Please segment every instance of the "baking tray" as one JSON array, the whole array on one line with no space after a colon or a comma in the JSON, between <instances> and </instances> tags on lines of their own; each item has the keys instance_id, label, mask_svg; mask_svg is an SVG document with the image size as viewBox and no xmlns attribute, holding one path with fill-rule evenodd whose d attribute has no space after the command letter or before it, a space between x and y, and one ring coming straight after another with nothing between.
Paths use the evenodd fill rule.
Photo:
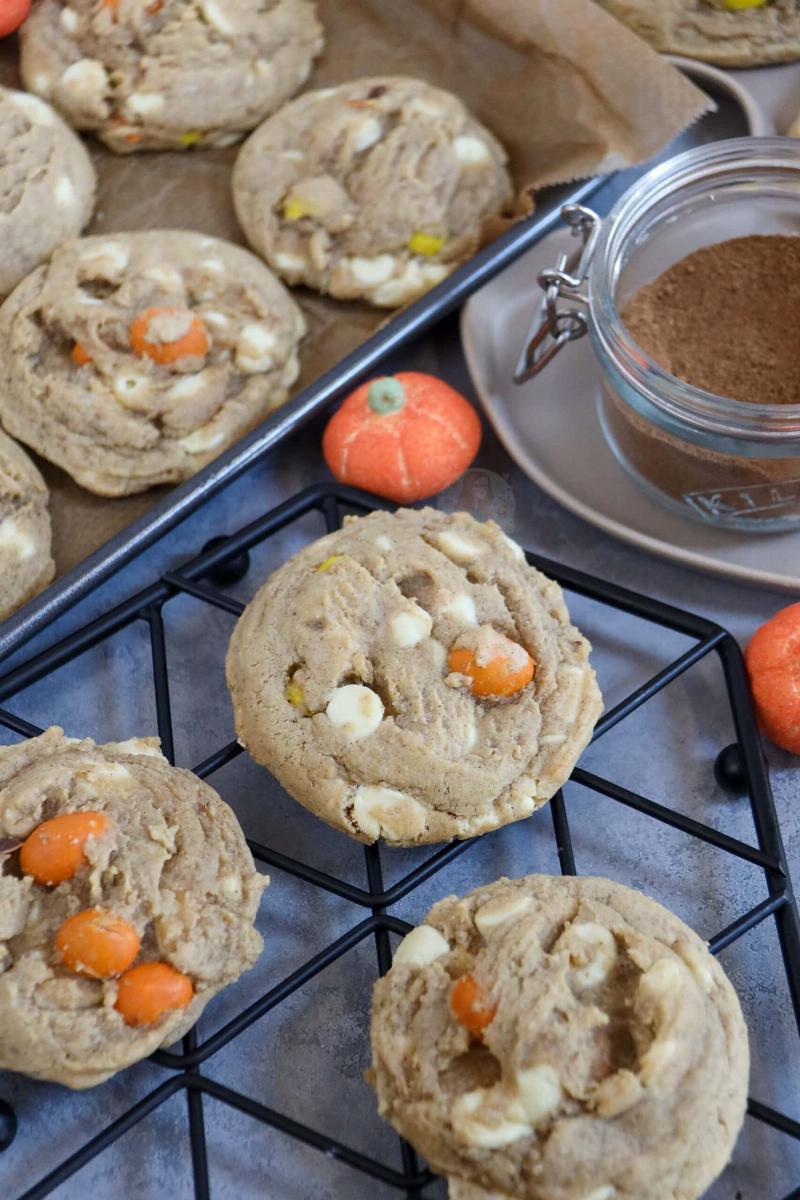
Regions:
<instances>
[{"instance_id":1,"label":"baking tray","mask_svg":"<svg viewBox=\"0 0 800 1200\"><path fill-rule=\"evenodd\" d=\"M695 891L702 895L695 924L737 982L751 1028L753 1095L734 1159L707 1200L796 1200L800 1193L800 1155L783 1154L782 1146L800 1140L789 1068L800 1023L800 929L776 811L754 719L742 654L733 636L713 622L529 552L528 562L559 581L596 644L594 658L610 704L567 788L531 818L480 838L406 852L354 843L287 799L284 808L268 774L249 762L233 735L220 667L233 623L267 570L308 539L339 527L344 516L377 508L375 500L343 487L315 486L292 497L229 535L211 521L197 536L220 533L220 540L0 677L0 726L24 737L36 736L45 720L60 719L75 733L80 690L106 661L112 687L122 693L145 691L127 650L111 656L124 635L136 636L152 667L153 719L170 762L202 747L193 771L219 789L241 818L254 858L274 873L259 916L267 945L259 965L215 999L183 1043L125 1071L98 1089L77 1093L3 1074L0 1095L13 1096L21 1114L18 1139L0 1159L0 1192L6 1200L40 1200L52 1194L72 1200L87 1194L174 1195L233 1200L266 1195L272 1200L381 1200L389 1196L434 1200L442 1187L375 1116L375 1102L363 1081L371 978L362 968L372 944L379 973L390 967L393 939L406 933L432 900L498 876L542 869L605 874L640 887L686 916ZM716 774L729 795L713 799L711 822L701 821L667 779L668 804L660 798L664 782L655 742L666 736L662 705L666 690L690 685L690 738L680 739L680 759L699 759L711 791L713 757L707 752L720 733L708 696L723 698L736 740L717 757ZM643 789L624 785L627 731L645 712L659 722L659 735L647 741ZM661 652L645 678L621 687L612 667L635 638ZM619 818L625 854L604 858L603 832ZM233 769L250 764L257 780L251 806ZM282 1173L275 1138L299 1171L291 1183ZM125 705L101 731L130 732ZM164 1156L150 1176L133 1173L138 1159L155 1159ZM782 1139L764 1170L764 1135ZM621 621L612 640L602 634L603 617ZM591 752L609 749L612 778ZM282 1043L290 1069L270 1069ZM345 971L353 986L339 991L329 980ZM336 1078L314 1076L314 1064L333 1065ZM755 968L749 974L729 955L739 950ZM671 853L678 865L672 892L666 864ZM320 1095L325 1112L314 1121L308 1118ZM187 721L197 732L194 748L186 746ZM288 1034L273 1022L289 1012ZM765 930L775 935L776 946L762 947ZM97 705L90 702L92 732L96 732ZM56 683L48 698L40 685Z\"/></svg>"}]
</instances>

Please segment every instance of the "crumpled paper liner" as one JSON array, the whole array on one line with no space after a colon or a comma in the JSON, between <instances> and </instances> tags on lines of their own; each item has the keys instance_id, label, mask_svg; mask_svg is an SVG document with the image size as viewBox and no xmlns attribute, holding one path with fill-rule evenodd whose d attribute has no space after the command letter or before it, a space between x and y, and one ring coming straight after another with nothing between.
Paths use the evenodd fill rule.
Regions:
<instances>
[{"instance_id":1,"label":"crumpled paper liner","mask_svg":"<svg viewBox=\"0 0 800 1200\"><path fill-rule=\"evenodd\" d=\"M534 190L644 161L712 105L709 98L591 0L369 0L317 0L326 32L326 48L307 86L311 88L379 74L410 74L455 92L507 147L516 190L515 217L532 211ZM230 198L230 173L238 148L211 151L144 153L119 158L92 141L93 158L98 172L98 204L88 233L176 227L193 229L243 243ZM83 492L56 467L44 467L51 493L57 573L61 575L165 495L163 487L141 496L109 500ZM386 313L301 292L296 292L309 324L298 389L312 382L361 343L386 320ZM0 43L0 83L19 87L15 38ZM500 233L509 220L487 222L484 241Z\"/></svg>"}]
</instances>

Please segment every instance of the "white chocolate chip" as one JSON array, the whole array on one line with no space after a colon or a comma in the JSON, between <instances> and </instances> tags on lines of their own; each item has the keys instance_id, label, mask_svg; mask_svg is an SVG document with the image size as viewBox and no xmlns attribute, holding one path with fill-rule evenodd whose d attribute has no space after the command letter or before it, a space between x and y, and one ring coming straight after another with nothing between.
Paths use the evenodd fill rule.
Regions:
<instances>
[{"instance_id":1,"label":"white chocolate chip","mask_svg":"<svg viewBox=\"0 0 800 1200\"><path fill-rule=\"evenodd\" d=\"M409 932L399 945L393 956L393 965L401 965L424 966L434 961L438 958L450 952L451 948L449 944L439 931L427 924L422 924Z\"/></svg>"},{"instance_id":2,"label":"white chocolate chip","mask_svg":"<svg viewBox=\"0 0 800 1200\"><path fill-rule=\"evenodd\" d=\"M335 88L329 87L316 90L311 95L315 101L325 100L334 95L337 89Z\"/></svg>"},{"instance_id":3,"label":"white chocolate chip","mask_svg":"<svg viewBox=\"0 0 800 1200\"><path fill-rule=\"evenodd\" d=\"M245 77L245 85L249 87L254 86L257 81L272 73L273 69L272 64L267 60L259 57L248 70ZM302 153L298 157L303 158ZM295 152L286 152L290 154Z\"/></svg>"},{"instance_id":4,"label":"white chocolate chip","mask_svg":"<svg viewBox=\"0 0 800 1200\"><path fill-rule=\"evenodd\" d=\"M336 689L330 699L326 708L326 714L331 723L352 739L359 739L370 735L378 728L383 718L384 706L379 696L369 688L359 684L348 684Z\"/></svg>"},{"instance_id":5,"label":"white chocolate chip","mask_svg":"<svg viewBox=\"0 0 800 1200\"><path fill-rule=\"evenodd\" d=\"M456 138L453 143L453 147L457 160L464 165L472 166L488 162L491 156L487 145L482 139L468 135L463 135Z\"/></svg>"},{"instance_id":6,"label":"white chocolate chip","mask_svg":"<svg viewBox=\"0 0 800 1200\"><path fill-rule=\"evenodd\" d=\"M429 637L432 629L432 620L429 614L413 601L410 607L394 615L389 622L389 627L395 644L402 648L410 648Z\"/></svg>"},{"instance_id":7,"label":"white chocolate chip","mask_svg":"<svg viewBox=\"0 0 800 1200\"><path fill-rule=\"evenodd\" d=\"M207 373L202 371L197 373L184 376L172 385L169 390L169 396L170 400L182 401L194 398L205 389L207 381Z\"/></svg>"},{"instance_id":8,"label":"white chocolate chip","mask_svg":"<svg viewBox=\"0 0 800 1200\"><path fill-rule=\"evenodd\" d=\"M161 93L152 92L148 93L132 93L127 99L124 106L126 114L134 117L139 116L153 116L162 112L166 105L166 97Z\"/></svg>"},{"instance_id":9,"label":"white chocolate chip","mask_svg":"<svg viewBox=\"0 0 800 1200\"><path fill-rule=\"evenodd\" d=\"M588 954L588 961L574 969L572 973L576 985L581 989L595 987L606 979L616 963L618 955L616 940L610 930L595 922L583 922L572 925L560 941L565 941L572 955L579 955L583 960Z\"/></svg>"},{"instance_id":10,"label":"white chocolate chip","mask_svg":"<svg viewBox=\"0 0 800 1200\"><path fill-rule=\"evenodd\" d=\"M120 763L101 761L93 762L86 774L86 778L92 781L113 779L118 781L132 778L132 773L126 766Z\"/></svg>"},{"instance_id":11,"label":"white chocolate chip","mask_svg":"<svg viewBox=\"0 0 800 1200\"><path fill-rule=\"evenodd\" d=\"M8 93L13 103L24 111L30 120L35 124L46 126L53 126L56 122L56 117L51 107L37 96L27 93L13 91Z\"/></svg>"},{"instance_id":12,"label":"white chocolate chip","mask_svg":"<svg viewBox=\"0 0 800 1200\"><path fill-rule=\"evenodd\" d=\"M559 706L559 717L565 724L570 725L574 723L578 716L583 696L586 673L584 669L573 665L562 665L556 672Z\"/></svg>"},{"instance_id":13,"label":"white chocolate chip","mask_svg":"<svg viewBox=\"0 0 800 1200\"><path fill-rule=\"evenodd\" d=\"M672 994L680 988L682 981L682 970L677 960L673 958L663 958L658 960L644 972L639 981L639 988L658 997Z\"/></svg>"},{"instance_id":14,"label":"white chocolate chip","mask_svg":"<svg viewBox=\"0 0 800 1200\"><path fill-rule=\"evenodd\" d=\"M90 248L83 257L82 261L89 269L94 265L97 270L110 270L120 273L127 267L130 257L130 251L128 246L120 242L109 241L96 244Z\"/></svg>"},{"instance_id":15,"label":"white chocolate chip","mask_svg":"<svg viewBox=\"0 0 800 1200\"><path fill-rule=\"evenodd\" d=\"M712 973L710 956L706 953L697 949L688 942L678 947L673 947L679 954L704 992L710 993L714 985L714 977Z\"/></svg>"},{"instance_id":16,"label":"white chocolate chip","mask_svg":"<svg viewBox=\"0 0 800 1200\"><path fill-rule=\"evenodd\" d=\"M158 284L168 290L173 291L183 290L183 278L180 272L175 269L156 266L152 266L147 268L141 272L142 278Z\"/></svg>"},{"instance_id":17,"label":"white chocolate chip","mask_svg":"<svg viewBox=\"0 0 800 1200\"><path fill-rule=\"evenodd\" d=\"M261 373L269 370L275 365L274 352L278 344L278 340L274 332L265 325L255 324L247 324L242 330L238 337L236 345L236 365L245 374Z\"/></svg>"},{"instance_id":18,"label":"white chocolate chip","mask_svg":"<svg viewBox=\"0 0 800 1200\"><path fill-rule=\"evenodd\" d=\"M297 254L283 251L279 251L274 256L274 262L277 268L283 271L290 272L301 272L305 270L307 264L304 256Z\"/></svg>"},{"instance_id":19,"label":"white chocolate chip","mask_svg":"<svg viewBox=\"0 0 800 1200\"><path fill-rule=\"evenodd\" d=\"M444 263L422 263L411 259L400 274L377 287L372 297L375 304L379 306L393 307L410 302L444 279L452 268Z\"/></svg>"},{"instance_id":20,"label":"white chocolate chip","mask_svg":"<svg viewBox=\"0 0 800 1200\"><path fill-rule=\"evenodd\" d=\"M466 593L457 593L441 609L442 614L450 616L462 624L476 627L478 623L475 604L473 598Z\"/></svg>"},{"instance_id":21,"label":"white chocolate chip","mask_svg":"<svg viewBox=\"0 0 800 1200\"><path fill-rule=\"evenodd\" d=\"M479 1088L459 1096L455 1101L451 1111L453 1129L457 1137L466 1144L487 1149L495 1149L512 1143L531 1134L531 1127L526 1123L515 1120L493 1118L492 1124L485 1124L478 1115L485 1102L489 1089Z\"/></svg>"},{"instance_id":22,"label":"white chocolate chip","mask_svg":"<svg viewBox=\"0 0 800 1200\"><path fill-rule=\"evenodd\" d=\"M532 776L528 775L523 775L518 778L514 785L513 791L515 799L524 801L529 800L533 803L532 812L537 798L538 786L538 780Z\"/></svg>"},{"instance_id":23,"label":"white chocolate chip","mask_svg":"<svg viewBox=\"0 0 800 1200\"><path fill-rule=\"evenodd\" d=\"M515 558L519 560L525 560L525 555L521 546L507 535L501 532L501 537L511 551Z\"/></svg>"},{"instance_id":24,"label":"white chocolate chip","mask_svg":"<svg viewBox=\"0 0 800 1200\"><path fill-rule=\"evenodd\" d=\"M151 395L151 382L148 376L132 371L117 373L112 380L112 390L115 397L123 406L135 409L140 409L142 405Z\"/></svg>"},{"instance_id":25,"label":"white chocolate chip","mask_svg":"<svg viewBox=\"0 0 800 1200\"><path fill-rule=\"evenodd\" d=\"M553 1114L558 1108L562 1099L562 1089L559 1077L554 1068L548 1064L541 1064L531 1068L520 1070L516 1078L519 1106L527 1119L533 1127Z\"/></svg>"},{"instance_id":26,"label":"white chocolate chip","mask_svg":"<svg viewBox=\"0 0 800 1200\"><path fill-rule=\"evenodd\" d=\"M286 149L281 152L281 157L289 161L303 161L305 157L304 153L302 151L291 149Z\"/></svg>"},{"instance_id":27,"label":"white chocolate chip","mask_svg":"<svg viewBox=\"0 0 800 1200\"><path fill-rule=\"evenodd\" d=\"M385 551L390 551L392 548L392 543L390 538L382 534L375 538L375 544L381 549Z\"/></svg>"},{"instance_id":28,"label":"white chocolate chip","mask_svg":"<svg viewBox=\"0 0 800 1200\"><path fill-rule=\"evenodd\" d=\"M213 258L201 260L200 266L205 270L214 274L222 274L225 270L225 265L221 260Z\"/></svg>"},{"instance_id":29,"label":"white chocolate chip","mask_svg":"<svg viewBox=\"0 0 800 1200\"><path fill-rule=\"evenodd\" d=\"M220 882L220 891L226 898L236 902L240 901L243 893L241 879L237 876L231 875L223 878Z\"/></svg>"},{"instance_id":30,"label":"white chocolate chip","mask_svg":"<svg viewBox=\"0 0 800 1200\"><path fill-rule=\"evenodd\" d=\"M612 1185L608 1185L595 1189L590 1193L581 1198L581 1200L613 1200L617 1195L617 1189Z\"/></svg>"},{"instance_id":31,"label":"white chocolate chip","mask_svg":"<svg viewBox=\"0 0 800 1200\"><path fill-rule=\"evenodd\" d=\"M60 23L65 32L69 34L74 34L77 30L79 26L79 18L77 13L70 7L65 7L61 10L60 17Z\"/></svg>"},{"instance_id":32,"label":"white chocolate chip","mask_svg":"<svg viewBox=\"0 0 800 1200\"><path fill-rule=\"evenodd\" d=\"M490 900L479 908L475 913L473 919L476 927L482 936L486 937L489 932L498 926L520 915L531 907L532 901L530 896L519 891L514 893L499 896Z\"/></svg>"},{"instance_id":33,"label":"white chocolate chip","mask_svg":"<svg viewBox=\"0 0 800 1200\"><path fill-rule=\"evenodd\" d=\"M426 809L411 797L400 791L380 786L362 785L356 789L353 804L353 818L356 825L368 836L374 839L384 836L390 842L420 835L426 828Z\"/></svg>"},{"instance_id":34,"label":"white chocolate chip","mask_svg":"<svg viewBox=\"0 0 800 1200\"><path fill-rule=\"evenodd\" d=\"M214 421L200 427L192 433L178 439L180 445L187 452L192 454L205 452L215 448L223 443L226 435L225 430L215 426Z\"/></svg>"},{"instance_id":35,"label":"white chocolate chip","mask_svg":"<svg viewBox=\"0 0 800 1200\"><path fill-rule=\"evenodd\" d=\"M348 271L353 279L362 286L370 287L377 286L391 277L395 269L397 260L390 254L384 254L372 257L356 256L346 257L341 260L340 266L344 271Z\"/></svg>"},{"instance_id":36,"label":"white chocolate chip","mask_svg":"<svg viewBox=\"0 0 800 1200\"><path fill-rule=\"evenodd\" d=\"M407 102L404 107L405 114L417 114L439 118L444 115L444 110L442 106L427 99L416 97Z\"/></svg>"},{"instance_id":37,"label":"white chocolate chip","mask_svg":"<svg viewBox=\"0 0 800 1200\"><path fill-rule=\"evenodd\" d=\"M559 734L552 734L542 735L539 739L539 743L540 747L545 746L553 746L562 744L566 739L566 735L558 733Z\"/></svg>"},{"instance_id":38,"label":"white chocolate chip","mask_svg":"<svg viewBox=\"0 0 800 1200\"><path fill-rule=\"evenodd\" d=\"M444 645L436 639L432 638L428 643L435 667L440 671L444 668L447 658L447 651Z\"/></svg>"},{"instance_id":39,"label":"white chocolate chip","mask_svg":"<svg viewBox=\"0 0 800 1200\"><path fill-rule=\"evenodd\" d=\"M215 310L202 312L202 318L205 324L213 329L225 329L230 323L230 318L223 313Z\"/></svg>"},{"instance_id":40,"label":"white chocolate chip","mask_svg":"<svg viewBox=\"0 0 800 1200\"><path fill-rule=\"evenodd\" d=\"M74 207L77 197L73 182L65 175L60 177L55 186L54 191L54 197L58 206L62 208Z\"/></svg>"},{"instance_id":41,"label":"white chocolate chip","mask_svg":"<svg viewBox=\"0 0 800 1200\"><path fill-rule=\"evenodd\" d=\"M13 518L7 517L0 524L0 551L9 550L20 560L26 560L33 556L36 548L33 539L21 529Z\"/></svg>"},{"instance_id":42,"label":"white chocolate chip","mask_svg":"<svg viewBox=\"0 0 800 1200\"><path fill-rule=\"evenodd\" d=\"M368 115L359 122L351 139L352 149L356 152L362 152L379 142L383 135L383 126L380 120L373 115Z\"/></svg>"},{"instance_id":43,"label":"white chocolate chip","mask_svg":"<svg viewBox=\"0 0 800 1200\"><path fill-rule=\"evenodd\" d=\"M138 738L134 737L116 744L115 749L120 752L133 755L153 757L161 759L164 757L155 739Z\"/></svg>"},{"instance_id":44,"label":"white chocolate chip","mask_svg":"<svg viewBox=\"0 0 800 1200\"><path fill-rule=\"evenodd\" d=\"M205 21L219 32L225 36L233 36L236 32L236 26L229 18L228 14L216 0L201 0L200 10Z\"/></svg>"},{"instance_id":45,"label":"white chocolate chip","mask_svg":"<svg viewBox=\"0 0 800 1200\"><path fill-rule=\"evenodd\" d=\"M443 530L433 535L434 544L448 557L453 561L459 564L465 564L473 561L486 553L487 547L482 544L477 544L451 530Z\"/></svg>"},{"instance_id":46,"label":"white chocolate chip","mask_svg":"<svg viewBox=\"0 0 800 1200\"><path fill-rule=\"evenodd\" d=\"M474 718L465 729L464 747L467 753L471 752L475 746L478 740L478 728Z\"/></svg>"},{"instance_id":47,"label":"white chocolate chip","mask_svg":"<svg viewBox=\"0 0 800 1200\"><path fill-rule=\"evenodd\" d=\"M109 82L108 74L102 62L96 59L82 58L69 65L61 75L60 84L68 94L80 102L95 103L104 96L108 88Z\"/></svg>"},{"instance_id":48,"label":"white chocolate chip","mask_svg":"<svg viewBox=\"0 0 800 1200\"><path fill-rule=\"evenodd\" d=\"M673 1037L656 1037L649 1047L640 1058L640 1077L643 1084L650 1087L657 1086L664 1074L675 1057L678 1047Z\"/></svg>"}]
</instances>

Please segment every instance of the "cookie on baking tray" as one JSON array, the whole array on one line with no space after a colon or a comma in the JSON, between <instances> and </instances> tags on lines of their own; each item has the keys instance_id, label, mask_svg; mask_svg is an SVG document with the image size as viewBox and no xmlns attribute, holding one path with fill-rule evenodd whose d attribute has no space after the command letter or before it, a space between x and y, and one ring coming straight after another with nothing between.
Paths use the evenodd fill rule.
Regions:
<instances>
[{"instance_id":1,"label":"cookie on baking tray","mask_svg":"<svg viewBox=\"0 0 800 1200\"><path fill-rule=\"evenodd\" d=\"M56 727L23 744L0 748L0 986L0 1067L77 1088L89 1087L183 1035L195 1023L210 998L254 964L262 950L262 938L253 926L266 879L258 873L232 810L192 773L171 767L159 752L157 739L142 738L106 745L67 737Z\"/></svg>"},{"instance_id":2,"label":"cookie on baking tray","mask_svg":"<svg viewBox=\"0 0 800 1200\"><path fill-rule=\"evenodd\" d=\"M229 145L275 110L304 83L324 42L314 3L305 0L71 0L40 0L21 29L21 71L26 87L51 101L75 128L94 131L110 149L122 153L139 150Z\"/></svg>"},{"instance_id":3,"label":"cookie on baking tray","mask_svg":"<svg viewBox=\"0 0 800 1200\"><path fill-rule=\"evenodd\" d=\"M12 89L0 88L0 198L0 299L8 294L18 282L48 257L61 242L78 234L90 219L95 200L95 174L88 153L80 140L52 108L37 97Z\"/></svg>"},{"instance_id":4,"label":"cookie on baking tray","mask_svg":"<svg viewBox=\"0 0 800 1200\"><path fill-rule=\"evenodd\" d=\"M670 911L638 892L605 879L532 876L517 880L502 879L465 896L442 899L398 947L391 971L375 984L372 1013L373 1081L382 1115L441 1173L450 1177L453 1200L696 1200L727 1163L745 1114L749 1059L747 1032L734 988L701 939Z\"/></svg>"},{"instance_id":5,"label":"cookie on baking tray","mask_svg":"<svg viewBox=\"0 0 800 1200\"><path fill-rule=\"evenodd\" d=\"M602 705L585 639L571 623L559 586L526 564L522 551L493 523L427 508L349 519L342 529L304 548L272 575L248 606L232 636L226 663L238 737L254 758L269 769L292 796L318 816L361 841L409 845L470 837L530 815L564 783L589 739Z\"/></svg>"},{"instance_id":6,"label":"cookie on baking tray","mask_svg":"<svg viewBox=\"0 0 800 1200\"><path fill-rule=\"evenodd\" d=\"M302 315L283 286L253 254L230 243L193 232L163 230L89 237L64 243L50 261L21 282L0 310L0 418L7 431L71 474L78 483L99 495L114 496L140 492L156 484L184 480L246 433L284 400L298 373L297 348L305 327Z\"/></svg>"},{"instance_id":7,"label":"cookie on baking tray","mask_svg":"<svg viewBox=\"0 0 800 1200\"><path fill-rule=\"evenodd\" d=\"M800 6L797 0L731 0L658 0L598 0L606 9L660 51L697 58L724 66L746 66L791 61L800 57Z\"/></svg>"},{"instance_id":8,"label":"cookie on baking tray","mask_svg":"<svg viewBox=\"0 0 800 1200\"><path fill-rule=\"evenodd\" d=\"M0 431L0 620L4 619L29 599L40 592L54 577L54 563L51 556L51 524L48 509L48 490L39 471L22 448Z\"/></svg>"},{"instance_id":9,"label":"cookie on baking tray","mask_svg":"<svg viewBox=\"0 0 800 1200\"><path fill-rule=\"evenodd\" d=\"M476 249L484 219L503 212L513 198L504 149L494 136L469 113L458 97L413 78L380 76L303 94L270 118L248 139L236 162L233 185L236 212L249 243L291 284L300 283L342 299L364 299L377 306L393 307L406 304L441 281Z\"/></svg>"}]
</instances>

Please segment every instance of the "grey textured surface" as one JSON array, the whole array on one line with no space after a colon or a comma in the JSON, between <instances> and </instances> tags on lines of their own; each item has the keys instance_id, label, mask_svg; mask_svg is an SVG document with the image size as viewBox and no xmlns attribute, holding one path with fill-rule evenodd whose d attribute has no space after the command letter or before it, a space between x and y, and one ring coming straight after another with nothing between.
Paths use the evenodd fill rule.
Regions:
<instances>
[{"instance_id":1,"label":"grey textured surface","mask_svg":"<svg viewBox=\"0 0 800 1200\"><path fill-rule=\"evenodd\" d=\"M366 941L212 1059L206 1073L391 1165L400 1165L396 1139L381 1123L362 1073L368 1062L368 996L376 968L373 944ZM615 542L559 508L518 472L487 431L476 472L439 502L472 506L481 517L489 506L508 531L529 548L710 617L731 629L741 642L787 598L695 574ZM714 756L733 734L717 660L707 660L586 753L583 765L751 842L754 835L746 801L726 798L712 778ZM603 874L649 892L708 938L766 894L761 872L572 785L566 793L579 871ZM212 1101L204 1102L214 1200L387 1200L399 1194ZM8 707L38 724L62 723L69 733L108 739L155 732L149 651L145 628L136 625L19 696ZM163 1078L161 1069L145 1062L89 1093L80 1094L0 1073L0 1096L13 1102L21 1122L17 1140L0 1158L0 1196L14 1198ZM188 520L166 540L39 639L40 646L189 556L214 534L232 531L299 488L328 477L319 452L319 422ZM182 597L166 607L177 762L190 767L232 736L232 718L222 670L232 618ZM739 992L752 1036L752 1095L800 1118L798 1043L773 926L769 922L721 955ZM204 1038L364 915L360 909L275 871L259 917L267 948L257 967L211 1005L200 1026ZM185 1098L177 1096L54 1193L62 1200L127 1195L143 1200L192 1196ZM237 812L248 834L364 886L363 850L295 805L263 770L242 756L210 780ZM394 910L409 921L420 919L434 899L507 875L558 870L551 818L547 807L528 821L490 835ZM608 707L687 646L686 640L575 597L570 610L595 645L594 658ZM729 1170L708 1194L715 1200L777 1200L800 1184L800 1152L788 1139L748 1119ZM402 366L435 372L471 395L452 320L403 357ZM773 783L791 864L800 871L800 819L797 760L770 749ZM321 519L308 518L254 554L250 575L233 590L245 598L301 542L322 532ZM424 851L383 853L389 883L424 858ZM426 1200L441 1200L446 1191L440 1182L425 1190Z\"/></svg>"}]
</instances>

